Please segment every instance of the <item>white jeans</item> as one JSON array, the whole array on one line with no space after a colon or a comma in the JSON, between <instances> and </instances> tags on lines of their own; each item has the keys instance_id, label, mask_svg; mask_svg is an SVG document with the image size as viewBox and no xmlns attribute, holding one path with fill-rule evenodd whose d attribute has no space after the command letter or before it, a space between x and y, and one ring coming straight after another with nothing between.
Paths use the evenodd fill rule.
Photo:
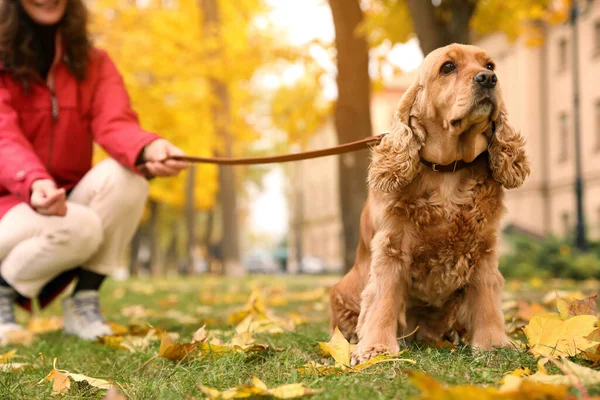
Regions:
<instances>
[{"instance_id":1,"label":"white jeans","mask_svg":"<svg viewBox=\"0 0 600 400\"><path fill-rule=\"evenodd\" d=\"M108 159L99 163L88 172L69 195L67 205L67 214L63 217L41 215L25 204L20 204L14 207L0 219L0 274L17 292L26 297L32 298L37 296L45 284L64 271L80 266L88 270L101 274L108 275L122 262L122 256L140 221L148 194L148 182L143 178L126 169L113 159Z\"/></svg>"}]
</instances>

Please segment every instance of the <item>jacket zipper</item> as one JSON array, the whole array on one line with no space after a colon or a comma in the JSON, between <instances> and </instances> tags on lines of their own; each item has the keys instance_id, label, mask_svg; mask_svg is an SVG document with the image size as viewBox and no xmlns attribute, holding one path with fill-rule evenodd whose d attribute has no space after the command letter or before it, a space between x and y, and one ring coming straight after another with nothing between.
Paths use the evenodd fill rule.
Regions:
<instances>
[{"instance_id":1,"label":"jacket zipper","mask_svg":"<svg viewBox=\"0 0 600 400\"><path fill-rule=\"evenodd\" d=\"M54 134L55 124L58 119L59 115L59 105L57 97L55 91L55 83L54 74L56 62L51 67L47 78L47 82L51 97L51 116L52 118L50 132L50 137L48 155L48 172L52 175L52 164L54 141Z\"/></svg>"}]
</instances>

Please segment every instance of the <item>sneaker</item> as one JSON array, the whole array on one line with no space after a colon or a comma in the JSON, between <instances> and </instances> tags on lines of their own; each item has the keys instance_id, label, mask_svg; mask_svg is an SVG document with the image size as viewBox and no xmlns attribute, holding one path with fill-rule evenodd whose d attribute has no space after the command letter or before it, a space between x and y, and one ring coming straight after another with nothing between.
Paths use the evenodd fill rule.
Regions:
<instances>
[{"instance_id":1,"label":"sneaker","mask_svg":"<svg viewBox=\"0 0 600 400\"><path fill-rule=\"evenodd\" d=\"M113 334L112 330L106 323L100 312L99 297L97 291L90 290L78 292L72 296L63 300L64 318L63 328L66 333L74 335L85 340L94 340L103 336L109 336Z\"/></svg>"},{"instance_id":2,"label":"sneaker","mask_svg":"<svg viewBox=\"0 0 600 400\"><path fill-rule=\"evenodd\" d=\"M16 321L14 313L15 303L17 296L17 294L15 290L9 287L0 286L0 343L8 332L17 331L22 331L23 329Z\"/></svg>"}]
</instances>

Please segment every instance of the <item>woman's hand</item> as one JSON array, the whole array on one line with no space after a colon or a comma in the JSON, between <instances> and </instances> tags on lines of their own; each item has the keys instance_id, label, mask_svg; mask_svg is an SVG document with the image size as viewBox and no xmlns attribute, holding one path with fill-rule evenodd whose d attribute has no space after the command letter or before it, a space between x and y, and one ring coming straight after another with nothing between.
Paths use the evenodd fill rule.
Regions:
<instances>
[{"instance_id":1,"label":"woman's hand","mask_svg":"<svg viewBox=\"0 0 600 400\"><path fill-rule=\"evenodd\" d=\"M171 156L184 155L183 151L164 139L157 139L148 144L145 148L144 153L144 161L146 161L144 165L147 171L153 176L165 177L170 176L175 176L188 167L188 163L186 162L169 159Z\"/></svg>"},{"instance_id":2,"label":"woman's hand","mask_svg":"<svg viewBox=\"0 0 600 400\"><path fill-rule=\"evenodd\" d=\"M66 195L66 191L63 189L58 189L56 185L52 180L46 179L40 179L33 182L31 189L30 205L40 214L52 216L65 216L67 212Z\"/></svg>"}]
</instances>

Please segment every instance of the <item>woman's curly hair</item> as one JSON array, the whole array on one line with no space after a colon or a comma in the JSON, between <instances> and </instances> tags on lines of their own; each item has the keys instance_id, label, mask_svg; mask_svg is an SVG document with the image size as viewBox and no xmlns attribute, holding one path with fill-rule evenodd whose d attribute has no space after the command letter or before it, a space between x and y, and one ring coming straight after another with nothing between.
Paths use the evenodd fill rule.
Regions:
<instances>
[{"instance_id":1,"label":"woman's curly hair","mask_svg":"<svg viewBox=\"0 0 600 400\"><path fill-rule=\"evenodd\" d=\"M27 87L29 83L36 74L36 55L33 49L33 32L28 22L26 13L18 0L0 0L0 60L5 68L9 71ZM88 54L91 44L87 29L88 12L83 0L68 0L65 14L59 24L58 29L62 36L66 54L66 64L73 75L79 80L84 80L87 68Z\"/></svg>"}]
</instances>

